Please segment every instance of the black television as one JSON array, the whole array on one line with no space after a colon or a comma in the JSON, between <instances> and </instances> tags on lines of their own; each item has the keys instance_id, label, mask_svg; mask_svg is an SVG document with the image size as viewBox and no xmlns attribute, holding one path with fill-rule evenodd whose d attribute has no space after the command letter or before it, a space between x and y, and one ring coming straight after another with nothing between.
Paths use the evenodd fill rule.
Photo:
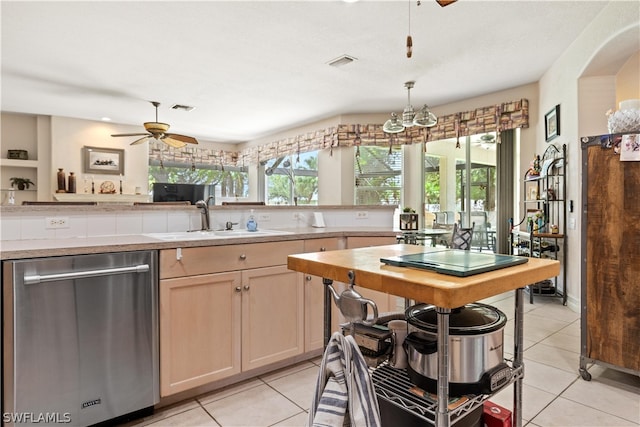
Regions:
<instances>
[{"instance_id":1,"label":"black television","mask_svg":"<svg viewBox=\"0 0 640 427\"><path fill-rule=\"evenodd\" d=\"M214 195L214 185L192 184L153 183L153 202L169 202L188 201L193 205L199 200L203 200L212 195ZM214 202L210 202L212 205Z\"/></svg>"}]
</instances>

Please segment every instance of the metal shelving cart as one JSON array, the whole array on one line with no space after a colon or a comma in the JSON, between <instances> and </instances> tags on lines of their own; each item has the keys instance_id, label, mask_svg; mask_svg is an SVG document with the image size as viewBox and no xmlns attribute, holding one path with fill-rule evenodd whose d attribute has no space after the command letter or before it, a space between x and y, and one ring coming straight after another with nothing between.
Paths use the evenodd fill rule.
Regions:
<instances>
[{"instance_id":1,"label":"metal shelving cart","mask_svg":"<svg viewBox=\"0 0 640 427\"><path fill-rule=\"evenodd\" d=\"M434 304L437 318L437 342L438 378L436 402L418 401L405 393L408 380L404 371L395 369L390 373L384 363L371 371L377 395L390 404L415 413L429 425L448 427L459 422L468 411L478 409L489 396L482 395L471 399L468 404L454 410L449 409L449 316L453 308L507 291L515 291L514 338L513 360L509 362L512 369L511 383L514 387L513 420L516 427L522 427L523 357L523 331L524 315L523 300L524 286L529 283L556 275L560 269L557 261L533 259L524 264L501 271L484 273L472 277L462 278L430 272L381 266L379 259L384 256L415 253L430 249L412 245L383 246L292 255L288 256L288 267L293 270L322 277L325 284L330 284L334 280L343 281L348 277L352 285L376 289L392 294L419 301L429 301ZM325 342L331 331L331 295L327 287L325 291ZM450 287L443 283L450 282Z\"/></svg>"}]
</instances>

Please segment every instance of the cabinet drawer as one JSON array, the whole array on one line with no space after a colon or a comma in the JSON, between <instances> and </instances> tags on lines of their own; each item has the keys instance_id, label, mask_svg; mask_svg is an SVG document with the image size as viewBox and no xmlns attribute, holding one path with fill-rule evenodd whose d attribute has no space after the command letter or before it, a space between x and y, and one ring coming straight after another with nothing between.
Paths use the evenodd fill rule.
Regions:
<instances>
[{"instance_id":1,"label":"cabinet drawer","mask_svg":"<svg viewBox=\"0 0 640 427\"><path fill-rule=\"evenodd\" d=\"M342 249L344 248L344 244L342 244L342 239L338 238L321 238L317 239L309 239L304 241L304 253L315 252L328 251Z\"/></svg>"},{"instance_id":2,"label":"cabinet drawer","mask_svg":"<svg viewBox=\"0 0 640 427\"><path fill-rule=\"evenodd\" d=\"M160 279L240 270L286 264L288 255L303 252L304 244L300 239L296 241L261 243L190 248L181 248L182 258L177 260L177 249L166 249L160 251Z\"/></svg>"},{"instance_id":3,"label":"cabinet drawer","mask_svg":"<svg viewBox=\"0 0 640 427\"><path fill-rule=\"evenodd\" d=\"M382 236L378 237L347 237L347 248L350 249L364 247L376 246L396 244L396 238L392 236Z\"/></svg>"}]
</instances>

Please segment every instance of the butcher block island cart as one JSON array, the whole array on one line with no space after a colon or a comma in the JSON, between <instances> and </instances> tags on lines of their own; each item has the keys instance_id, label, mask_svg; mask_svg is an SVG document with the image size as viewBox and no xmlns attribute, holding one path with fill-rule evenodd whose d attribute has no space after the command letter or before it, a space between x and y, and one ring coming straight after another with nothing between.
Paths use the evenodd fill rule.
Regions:
<instances>
[{"instance_id":1,"label":"butcher block island cart","mask_svg":"<svg viewBox=\"0 0 640 427\"><path fill-rule=\"evenodd\" d=\"M437 313L437 329L438 391L437 402L430 407L420 408L405 399L403 391L392 391L376 383L376 370L389 369L387 365L373 370L374 384L379 398L416 413L424 419L425 414L432 414L437 427L447 427L453 424L467 412L474 410L490 396L481 395L454 409L449 410L449 315L454 308L509 291L515 290L515 331L513 360L508 361L513 370L514 396L513 414L515 427L522 427L523 330L523 288L527 285L556 276L560 270L560 263L556 260L531 258L524 264L464 277L442 274L426 270L391 266L381 263L380 259L429 251L434 249L411 245L398 244L392 245L291 255L288 258L288 268L306 274L322 277L327 284L333 281L349 282L351 277L354 285L434 305ZM325 306L325 329L330 325L330 296L326 291ZM400 378L407 373L402 370L394 370ZM325 338L329 337L329 331L325 330Z\"/></svg>"}]
</instances>

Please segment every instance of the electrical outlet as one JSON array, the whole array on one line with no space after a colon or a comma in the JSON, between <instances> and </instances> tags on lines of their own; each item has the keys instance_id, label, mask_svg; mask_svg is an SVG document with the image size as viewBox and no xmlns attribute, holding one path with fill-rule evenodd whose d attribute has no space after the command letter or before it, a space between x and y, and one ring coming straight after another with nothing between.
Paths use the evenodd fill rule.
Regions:
<instances>
[{"instance_id":1,"label":"electrical outlet","mask_svg":"<svg viewBox=\"0 0 640 427\"><path fill-rule=\"evenodd\" d=\"M292 219L297 220L299 220L303 218L302 214L298 212L293 212L292 217Z\"/></svg>"},{"instance_id":2,"label":"electrical outlet","mask_svg":"<svg viewBox=\"0 0 640 427\"><path fill-rule=\"evenodd\" d=\"M45 220L45 228L48 229L58 229L69 228L69 222L68 217L47 217Z\"/></svg>"},{"instance_id":3,"label":"electrical outlet","mask_svg":"<svg viewBox=\"0 0 640 427\"><path fill-rule=\"evenodd\" d=\"M270 215L266 213L260 213L262 214L258 214L258 221L270 221Z\"/></svg>"},{"instance_id":4,"label":"electrical outlet","mask_svg":"<svg viewBox=\"0 0 640 427\"><path fill-rule=\"evenodd\" d=\"M569 218L568 228L574 230L576 229L576 219L574 218Z\"/></svg>"},{"instance_id":5,"label":"electrical outlet","mask_svg":"<svg viewBox=\"0 0 640 427\"><path fill-rule=\"evenodd\" d=\"M366 211L357 211L356 214L355 218L358 219L367 219L368 217L368 212Z\"/></svg>"}]
</instances>

